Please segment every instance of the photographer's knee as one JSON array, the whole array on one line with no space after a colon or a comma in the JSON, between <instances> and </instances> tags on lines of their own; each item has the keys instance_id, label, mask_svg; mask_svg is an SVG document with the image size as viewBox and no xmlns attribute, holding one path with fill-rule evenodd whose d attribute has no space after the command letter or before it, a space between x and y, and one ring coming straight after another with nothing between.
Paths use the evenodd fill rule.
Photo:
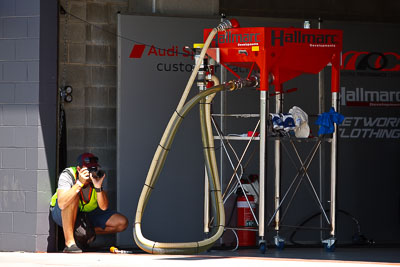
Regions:
<instances>
[{"instance_id":1,"label":"photographer's knee","mask_svg":"<svg viewBox=\"0 0 400 267\"><path fill-rule=\"evenodd\" d=\"M125 216L120 214L118 222L118 232L122 232L123 231L127 228L129 224L128 220Z\"/></svg>"}]
</instances>

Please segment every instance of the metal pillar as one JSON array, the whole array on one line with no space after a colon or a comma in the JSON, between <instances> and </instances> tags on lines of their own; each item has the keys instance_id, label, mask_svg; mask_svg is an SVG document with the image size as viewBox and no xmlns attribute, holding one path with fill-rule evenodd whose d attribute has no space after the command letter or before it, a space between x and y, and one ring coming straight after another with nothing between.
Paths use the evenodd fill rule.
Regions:
<instances>
[{"instance_id":1,"label":"metal pillar","mask_svg":"<svg viewBox=\"0 0 400 267\"><path fill-rule=\"evenodd\" d=\"M336 180L337 172L336 174L337 167L336 169L337 161L337 126L336 123L334 126L334 130L332 138L331 147L331 190L330 203L331 227L331 231L330 233L333 238L335 235L336 203ZM337 109L337 92L333 92L332 95L332 107L334 107L336 111Z\"/></svg>"},{"instance_id":2,"label":"metal pillar","mask_svg":"<svg viewBox=\"0 0 400 267\"><path fill-rule=\"evenodd\" d=\"M266 134L267 134L266 130L267 96L267 90L261 90L260 93L260 145L259 158L260 162L259 171L259 180L260 184L259 199L259 232L260 242L265 242L264 238L265 234L264 224L265 224L264 220L265 216L265 172L266 150Z\"/></svg>"},{"instance_id":3,"label":"metal pillar","mask_svg":"<svg viewBox=\"0 0 400 267\"><path fill-rule=\"evenodd\" d=\"M283 244L284 240L279 236L280 224L280 214L279 209L280 205L280 201L281 169L281 145L278 137L274 142L274 152L275 172L274 197L275 195L274 202L274 209L277 211L275 215L275 227L276 235L274 238L274 242L277 247L279 247ZM282 89L282 85L278 84L280 85L276 85L275 92L276 93L275 100L275 113L282 113L282 96L283 98Z\"/></svg>"}]
</instances>

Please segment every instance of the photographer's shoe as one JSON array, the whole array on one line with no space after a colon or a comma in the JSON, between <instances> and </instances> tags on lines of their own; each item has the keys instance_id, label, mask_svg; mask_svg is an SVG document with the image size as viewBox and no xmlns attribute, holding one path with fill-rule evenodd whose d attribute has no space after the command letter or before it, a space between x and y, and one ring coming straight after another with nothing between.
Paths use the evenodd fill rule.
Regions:
<instances>
[{"instance_id":1,"label":"photographer's shoe","mask_svg":"<svg viewBox=\"0 0 400 267\"><path fill-rule=\"evenodd\" d=\"M70 245L72 246L66 247L64 248L63 252L66 253L82 253L82 250L75 244Z\"/></svg>"}]
</instances>

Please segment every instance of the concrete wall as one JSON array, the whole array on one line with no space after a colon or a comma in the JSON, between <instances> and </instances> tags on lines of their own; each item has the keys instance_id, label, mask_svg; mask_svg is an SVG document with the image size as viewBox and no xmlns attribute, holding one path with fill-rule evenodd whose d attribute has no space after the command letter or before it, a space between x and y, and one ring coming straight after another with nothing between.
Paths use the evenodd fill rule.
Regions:
<instances>
[{"instance_id":1,"label":"concrete wall","mask_svg":"<svg viewBox=\"0 0 400 267\"><path fill-rule=\"evenodd\" d=\"M351 1L343 0L328 1L312 0L303 1L295 0L282 1L280 0L209 0L199 1L177 0L129 0L129 11L134 13L145 14L153 14L170 16L201 17L217 15L223 13L230 17L235 16L263 17L276 18L288 18L306 20L316 20L321 17L323 20L377 22L384 22L399 23L400 2L396 0L372 1L355 0Z\"/></svg>"},{"instance_id":2,"label":"concrete wall","mask_svg":"<svg viewBox=\"0 0 400 267\"><path fill-rule=\"evenodd\" d=\"M59 85L67 84L73 86L73 102L65 104L67 132L67 165L74 165L79 154L85 151L94 152L100 159L100 163L107 172L106 187L108 191L112 206L115 206L115 181L116 125L115 119L116 115L116 22L117 12L127 10L127 1L120 1L112 0L108 1L70 0L63 0L59 3L70 13L77 17L70 16L66 22L66 15L60 14L59 27L60 31L59 40Z\"/></svg>"},{"instance_id":3,"label":"concrete wall","mask_svg":"<svg viewBox=\"0 0 400 267\"><path fill-rule=\"evenodd\" d=\"M153 14L165 16L172 16L195 17L207 17L214 16L219 14L219 0L205 0L201 1L189 0L129 0L129 12L139 14L144 14L146 15Z\"/></svg>"},{"instance_id":4,"label":"concrete wall","mask_svg":"<svg viewBox=\"0 0 400 267\"><path fill-rule=\"evenodd\" d=\"M54 1L26 0L0 0L0 159L0 251L22 250L27 251L45 251L52 248L51 235L52 228L49 220L48 203L53 190L51 181L54 181L55 161L55 94L48 91L56 88L56 53L50 54L56 51L56 28L50 28L56 20ZM45 35L52 31L53 37L53 42L51 42L51 34L47 35L47 45L51 45L52 49L46 51L46 59L41 60L42 56L40 46ZM42 20L46 20L47 27L41 29Z\"/></svg>"},{"instance_id":5,"label":"concrete wall","mask_svg":"<svg viewBox=\"0 0 400 267\"><path fill-rule=\"evenodd\" d=\"M70 85L73 89L73 102L64 104L66 116L66 149L67 159L65 165L70 166L75 165L78 155L87 150L99 156L101 167L107 171L107 177L104 183L112 208L116 208L116 90L116 49L117 13L127 11L127 0L61 0L60 4L70 16L60 13L59 22L59 86ZM114 237L112 236L100 236L94 245L101 245L103 241Z\"/></svg>"}]
</instances>

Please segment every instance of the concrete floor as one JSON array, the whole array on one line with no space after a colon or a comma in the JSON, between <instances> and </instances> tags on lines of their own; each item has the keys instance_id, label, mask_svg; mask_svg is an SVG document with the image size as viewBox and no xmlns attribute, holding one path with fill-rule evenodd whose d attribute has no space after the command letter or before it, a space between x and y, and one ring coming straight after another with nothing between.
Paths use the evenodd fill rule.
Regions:
<instances>
[{"instance_id":1,"label":"concrete floor","mask_svg":"<svg viewBox=\"0 0 400 267\"><path fill-rule=\"evenodd\" d=\"M323 249L319 248L285 248L282 252L273 248L267 250L266 254L262 254L256 249L252 249L238 250L234 252L229 251L215 250L198 255L182 256L160 255L152 255L144 253L138 250L131 254L113 254L106 252L101 253L97 252L88 252L80 254L48 253L6 252L0 252L0 267L37 266L43 266L47 267L56 266L60 267L77 266L94 266L98 267L107 266L113 267L130 266L137 266L150 267L155 266L170 267L207 266L205 267L220 266L251 266L253 265L273 267L285 267L320 266L324 263L324 267L337 266L344 267L348 266L354 267L358 266L362 267L375 266L400 266L400 248L337 248L335 252L327 252Z\"/></svg>"}]
</instances>

